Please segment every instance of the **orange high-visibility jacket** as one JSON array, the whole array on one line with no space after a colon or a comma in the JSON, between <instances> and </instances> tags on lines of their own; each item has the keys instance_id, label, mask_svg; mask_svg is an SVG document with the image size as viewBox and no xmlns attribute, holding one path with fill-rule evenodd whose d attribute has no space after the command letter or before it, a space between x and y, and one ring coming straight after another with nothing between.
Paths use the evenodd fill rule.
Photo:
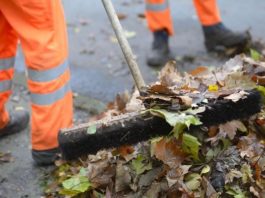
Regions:
<instances>
[{"instance_id":1,"label":"orange high-visibility jacket","mask_svg":"<svg viewBox=\"0 0 265 198\"><path fill-rule=\"evenodd\" d=\"M169 4L168 0L145 0L146 4L146 17L149 29L153 32L159 30L166 29L169 34L172 35L174 31L171 17L170 13ZM212 25L221 22L220 14L218 8L216 1L217 0L193 0L196 11L201 24L204 25Z\"/></svg>"},{"instance_id":2,"label":"orange high-visibility jacket","mask_svg":"<svg viewBox=\"0 0 265 198\"><path fill-rule=\"evenodd\" d=\"M37 150L46 150L58 147L57 135L60 128L65 128L72 125L72 117L73 113L72 104L72 94L70 86L70 73L68 63L68 49L66 27L63 10L60 0L0 0L0 128L2 128L9 122L9 116L7 111L5 105L11 93L11 88L14 71L14 60L16 53L18 39L21 43L22 49L25 56L25 63L27 67L27 82L31 97L31 127L32 149Z\"/></svg>"}]
</instances>

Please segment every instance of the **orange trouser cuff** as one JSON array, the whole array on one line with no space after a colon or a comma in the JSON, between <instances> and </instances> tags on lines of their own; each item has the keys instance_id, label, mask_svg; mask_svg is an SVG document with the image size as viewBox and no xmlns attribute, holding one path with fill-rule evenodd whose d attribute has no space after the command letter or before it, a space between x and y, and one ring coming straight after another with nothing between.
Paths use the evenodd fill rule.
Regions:
<instances>
[{"instance_id":1,"label":"orange trouser cuff","mask_svg":"<svg viewBox=\"0 0 265 198\"><path fill-rule=\"evenodd\" d=\"M2 108L0 111L0 129L4 128L8 123L9 121L9 115L7 111L5 110L7 109Z\"/></svg>"},{"instance_id":2,"label":"orange trouser cuff","mask_svg":"<svg viewBox=\"0 0 265 198\"><path fill-rule=\"evenodd\" d=\"M145 13L149 29L153 32L164 29L168 32L169 35L172 35L174 33L173 24L171 16L169 7L168 6L168 1L166 0L146 0L146 11Z\"/></svg>"},{"instance_id":3,"label":"orange trouser cuff","mask_svg":"<svg viewBox=\"0 0 265 198\"><path fill-rule=\"evenodd\" d=\"M59 130L63 128L68 128L72 126L73 109L72 106L72 93L70 90L64 97L51 105L44 105L46 106L40 105L32 104L32 137L31 135L32 141L32 149L37 150L45 150L52 149L58 147L58 141L57 139Z\"/></svg>"},{"instance_id":4,"label":"orange trouser cuff","mask_svg":"<svg viewBox=\"0 0 265 198\"><path fill-rule=\"evenodd\" d=\"M221 22L220 12L219 11L216 0L193 0L194 5L199 19L200 23L205 26L213 25L218 23Z\"/></svg>"}]
</instances>

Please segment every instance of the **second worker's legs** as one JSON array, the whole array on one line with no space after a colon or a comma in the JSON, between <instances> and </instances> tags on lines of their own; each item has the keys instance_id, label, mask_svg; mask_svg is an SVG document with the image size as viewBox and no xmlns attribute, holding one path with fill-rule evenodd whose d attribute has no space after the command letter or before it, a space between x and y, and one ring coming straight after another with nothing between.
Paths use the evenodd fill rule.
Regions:
<instances>
[{"instance_id":1,"label":"second worker's legs","mask_svg":"<svg viewBox=\"0 0 265 198\"><path fill-rule=\"evenodd\" d=\"M170 13L169 4L168 0L147 0L145 1L146 5L146 17L148 25L149 28L152 33L153 31L153 40L151 49L148 54L147 60L147 64L151 66L157 66L164 65L168 60L172 59L172 56L170 52L169 45L169 35L173 35L173 26L171 17Z\"/></svg>"},{"instance_id":2,"label":"second worker's legs","mask_svg":"<svg viewBox=\"0 0 265 198\"><path fill-rule=\"evenodd\" d=\"M193 0L197 13L200 22L202 26L203 31L205 40L205 45L208 51L215 51L220 52L225 51L230 48L234 48L236 54L242 51L250 39L250 38L247 32L240 33L232 31L226 27L222 22L217 4L216 0Z\"/></svg>"}]
</instances>

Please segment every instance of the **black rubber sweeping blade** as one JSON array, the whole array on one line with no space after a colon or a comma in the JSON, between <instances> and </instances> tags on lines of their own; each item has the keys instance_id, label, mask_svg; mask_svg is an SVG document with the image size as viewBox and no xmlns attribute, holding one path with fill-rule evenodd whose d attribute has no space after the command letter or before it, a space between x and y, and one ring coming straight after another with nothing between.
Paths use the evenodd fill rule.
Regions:
<instances>
[{"instance_id":1,"label":"black rubber sweeping blade","mask_svg":"<svg viewBox=\"0 0 265 198\"><path fill-rule=\"evenodd\" d=\"M89 154L94 154L99 150L119 147L125 145L132 145L142 141L148 140L151 138L168 135L173 128L163 119L146 113L147 114L128 114L119 119L105 123L97 124L96 133L92 134L88 133L88 128L94 125L73 129L67 129L60 131L58 138L60 148L65 159L70 160ZM204 126L212 126L222 124L234 120L239 120L246 119L255 114L260 112L262 104L262 98L259 92L255 90L250 90L245 98L240 99L236 102L229 100L218 100L214 103L206 105L206 110L198 115Z\"/></svg>"}]
</instances>

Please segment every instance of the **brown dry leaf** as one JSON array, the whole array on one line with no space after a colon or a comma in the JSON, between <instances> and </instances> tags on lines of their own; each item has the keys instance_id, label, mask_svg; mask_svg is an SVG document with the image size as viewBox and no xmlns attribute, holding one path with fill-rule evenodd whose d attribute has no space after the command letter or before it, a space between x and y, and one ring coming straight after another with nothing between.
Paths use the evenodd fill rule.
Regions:
<instances>
[{"instance_id":1,"label":"brown dry leaf","mask_svg":"<svg viewBox=\"0 0 265 198\"><path fill-rule=\"evenodd\" d=\"M129 100L130 97L128 92L127 91L122 94L117 94L115 103L117 106L117 110L121 111L121 112L125 109L126 105Z\"/></svg>"},{"instance_id":2,"label":"brown dry leaf","mask_svg":"<svg viewBox=\"0 0 265 198\"><path fill-rule=\"evenodd\" d=\"M13 162L14 160L14 159L11 154L10 152L4 153L0 152L0 164L5 163Z\"/></svg>"},{"instance_id":3,"label":"brown dry leaf","mask_svg":"<svg viewBox=\"0 0 265 198\"><path fill-rule=\"evenodd\" d=\"M139 98L140 95L138 90L135 89L133 93L131 94L131 98L129 100L126 105L125 111L128 112L134 112L139 111L143 109L144 109L144 105L143 105L141 100Z\"/></svg>"},{"instance_id":4,"label":"brown dry leaf","mask_svg":"<svg viewBox=\"0 0 265 198\"><path fill-rule=\"evenodd\" d=\"M145 14L144 13L140 13L136 16L138 16L138 18L143 19L145 19Z\"/></svg>"},{"instance_id":5,"label":"brown dry leaf","mask_svg":"<svg viewBox=\"0 0 265 198\"><path fill-rule=\"evenodd\" d=\"M224 80L224 75L225 77L224 73L220 72L213 71L213 73L217 82L217 86L218 84L221 88L222 87L225 85Z\"/></svg>"},{"instance_id":6,"label":"brown dry leaf","mask_svg":"<svg viewBox=\"0 0 265 198\"><path fill-rule=\"evenodd\" d=\"M107 160L112 158L112 154L109 152L102 150L104 151L100 151L95 155L89 155L88 158L88 162L96 162L104 160Z\"/></svg>"},{"instance_id":7,"label":"brown dry leaf","mask_svg":"<svg viewBox=\"0 0 265 198\"><path fill-rule=\"evenodd\" d=\"M106 186L112 182L112 178L115 174L115 167L110 164L106 161L101 161L103 162L91 163L89 164L87 168L88 172L88 176L89 180L92 184L94 188L105 186Z\"/></svg>"},{"instance_id":8,"label":"brown dry leaf","mask_svg":"<svg viewBox=\"0 0 265 198\"><path fill-rule=\"evenodd\" d=\"M219 132L224 133L226 133L229 138L229 139L233 140L235 135L236 135L237 130L243 131L243 132L247 130L242 122L237 120L233 120L235 121L228 122L224 124L219 125Z\"/></svg>"},{"instance_id":9,"label":"brown dry leaf","mask_svg":"<svg viewBox=\"0 0 265 198\"><path fill-rule=\"evenodd\" d=\"M118 162L116 168L115 186L115 192L119 192L130 189L130 185L132 181L132 178L130 174L129 173L129 168L123 164L121 163L123 162Z\"/></svg>"},{"instance_id":10,"label":"brown dry leaf","mask_svg":"<svg viewBox=\"0 0 265 198\"><path fill-rule=\"evenodd\" d=\"M191 166L192 165L182 165L174 169L169 170L167 173L166 177L168 184L169 188L170 187L174 185L178 182L181 183L183 183L184 177L184 175L188 173Z\"/></svg>"},{"instance_id":11,"label":"brown dry leaf","mask_svg":"<svg viewBox=\"0 0 265 198\"><path fill-rule=\"evenodd\" d=\"M251 79L253 80L251 81L254 81L257 85L261 85L264 86L265 84L265 77L263 76L261 76L253 75Z\"/></svg>"},{"instance_id":12,"label":"brown dry leaf","mask_svg":"<svg viewBox=\"0 0 265 198\"><path fill-rule=\"evenodd\" d=\"M181 100L181 104L187 106L191 106L193 102L192 98L188 96L177 96L177 98L179 98Z\"/></svg>"},{"instance_id":13,"label":"brown dry leaf","mask_svg":"<svg viewBox=\"0 0 265 198\"><path fill-rule=\"evenodd\" d=\"M257 137L255 133L251 132L246 136L241 137L237 145L238 149L239 149L240 155L243 159L245 157L251 158L255 158L261 156L264 149L265 145L262 144Z\"/></svg>"},{"instance_id":14,"label":"brown dry leaf","mask_svg":"<svg viewBox=\"0 0 265 198\"><path fill-rule=\"evenodd\" d=\"M147 187L151 185L153 181L157 179L159 174L161 174L163 170L162 167L158 167L154 168L150 170L146 173L141 175L141 176L138 183L139 188Z\"/></svg>"},{"instance_id":15,"label":"brown dry leaf","mask_svg":"<svg viewBox=\"0 0 265 198\"><path fill-rule=\"evenodd\" d=\"M260 180L261 180L262 173L261 168L259 164L260 163L257 163L254 165L255 171L254 170L255 175L255 179L259 181Z\"/></svg>"},{"instance_id":16,"label":"brown dry leaf","mask_svg":"<svg viewBox=\"0 0 265 198\"><path fill-rule=\"evenodd\" d=\"M237 88L246 89L251 89L255 88L256 84L251 79L248 75L244 75L244 72L240 72L235 72L227 75L225 79L224 80L224 85L223 89L239 89Z\"/></svg>"},{"instance_id":17,"label":"brown dry leaf","mask_svg":"<svg viewBox=\"0 0 265 198\"><path fill-rule=\"evenodd\" d=\"M210 138L216 136L218 132L218 127L216 126L212 126L208 128L208 135Z\"/></svg>"},{"instance_id":18,"label":"brown dry leaf","mask_svg":"<svg viewBox=\"0 0 265 198\"><path fill-rule=\"evenodd\" d=\"M235 169L231 169L225 176L225 183L227 184L228 183L232 183L235 177L236 178L241 178L242 177L242 173L239 171Z\"/></svg>"},{"instance_id":19,"label":"brown dry leaf","mask_svg":"<svg viewBox=\"0 0 265 198\"><path fill-rule=\"evenodd\" d=\"M95 188L101 186L106 186L111 183L112 179L112 178L115 174L115 168L111 163L111 158L112 156L110 152L102 151L101 151L96 154L98 155L89 155L88 158L87 175L89 179L89 180Z\"/></svg>"},{"instance_id":20,"label":"brown dry leaf","mask_svg":"<svg viewBox=\"0 0 265 198\"><path fill-rule=\"evenodd\" d=\"M206 192L205 193L206 197L209 198L218 198L219 196L217 192L216 192L214 188L211 184L206 177L203 176L202 179L202 185Z\"/></svg>"},{"instance_id":21,"label":"brown dry leaf","mask_svg":"<svg viewBox=\"0 0 265 198\"><path fill-rule=\"evenodd\" d=\"M213 145L219 141L221 139L226 137L227 135L227 133L222 130L219 130L219 131L215 136L211 137L206 140L207 142L211 142L212 146Z\"/></svg>"},{"instance_id":22,"label":"brown dry leaf","mask_svg":"<svg viewBox=\"0 0 265 198\"><path fill-rule=\"evenodd\" d=\"M193 76L205 75L205 74L209 72L208 67L204 66L200 66L188 72L190 74Z\"/></svg>"},{"instance_id":23,"label":"brown dry leaf","mask_svg":"<svg viewBox=\"0 0 265 198\"><path fill-rule=\"evenodd\" d=\"M247 97L247 95L250 95L248 93L242 90L236 93L234 93L228 96L224 97L224 99L231 100L234 102L236 102L241 99L243 99Z\"/></svg>"},{"instance_id":24,"label":"brown dry leaf","mask_svg":"<svg viewBox=\"0 0 265 198\"><path fill-rule=\"evenodd\" d=\"M253 70L254 68L255 70L255 72L256 74L265 72L265 62L256 61L249 57L246 57L246 56L242 58L243 62L248 64L244 64L244 68L247 67L251 66Z\"/></svg>"},{"instance_id":25,"label":"brown dry leaf","mask_svg":"<svg viewBox=\"0 0 265 198\"><path fill-rule=\"evenodd\" d=\"M185 154L182 150L180 143L176 143L178 142L174 139L173 138L169 140L165 138L164 138L159 141L160 142L155 143L154 148L154 154L156 157L158 159L162 161L170 167L173 168L179 167L185 158L186 155Z\"/></svg>"},{"instance_id":26,"label":"brown dry leaf","mask_svg":"<svg viewBox=\"0 0 265 198\"><path fill-rule=\"evenodd\" d=\"M144 197L153 198L160 198L161 196L160 197L161 192L164 192L168 190L168 187L165 181L161 181L163 182L153 182L149 189L146 193L145 195L147 195Z\"/></svg>"},{"instance_id":27,"label":"brown dry leaf","mask_svg":"<svg viewBox=\"0 0 265 198\"><path fill-rule=\"evenodd\" d=\"M173 86L177 84L177 82L182 82L182 79L180 75L177 71L176 68L176 61L170 60L172 61L168 61L164 67L162 69L159 74L159 79L161 84L167 86Z\"/></svg>"},{"instance_id":28,"label":"brown dry leaf","mask_svg":"<svg viewBox=\"0 0 265 198\"><path fill-rule=\"evenodd\" d=\"M128 18L127 17L127 15L123 13L117 13L118 19L121 20Z\"/></svg>"},{"instance_id":29,"label":"brown dry leaf","mask_svg":"<svg viewBox=\"0 0 265 198\"><path fill-rule=\"evenodd\" d=\"M263 156L260 156L258 163L259 166L261 171L263 171L261 172L265 171L265 154L263 151Z\"/></svg>"},{"instance_id":30,"label":"brown dry leaf","mask_svg":"<svg viewBox=\"0 0 265 198\"><path fill-rule=\"evenodd\" d=\"M262 198L259 192L252 186L250 186L249 190L254 196L258 198Z\"/></svg>"},{"instance_id":31,"label":"brown dry leaf","mask_svg":"<svg viewBox=\"0 0 265 198\"><path fill-rule=\"evenodd\" d=\"M167 86L163 84L158 83L154 83L156 84L151 85L148 91L152 93L167 94L165 95L173 94L172 90Z\"/></svg>"},{"instance_id":32,"label":"brown dry leaf","mask_svg":"<svg viewBox=\"0 0 265 198\"><path fill-rule=\"evenodd\" d=\"M136 155L137 154L133 155L133 154L135 150L133 146L122 146L118 148L117 151L120 156L127 161L129 161L135 157Z\"/></svg>"},{"instance_id":33,"label":"brown dry leaf","mask_svg":"<svg viewBox=\"0 0 265 198\"><path fill-rule=\"evenodd\" d=\"M230 59L222 66L221 70L223 71L232 72L241 71L243 67L243 60L244 56L238 55L234 57L235 58Z\"/></svg>"}]
</instances>

